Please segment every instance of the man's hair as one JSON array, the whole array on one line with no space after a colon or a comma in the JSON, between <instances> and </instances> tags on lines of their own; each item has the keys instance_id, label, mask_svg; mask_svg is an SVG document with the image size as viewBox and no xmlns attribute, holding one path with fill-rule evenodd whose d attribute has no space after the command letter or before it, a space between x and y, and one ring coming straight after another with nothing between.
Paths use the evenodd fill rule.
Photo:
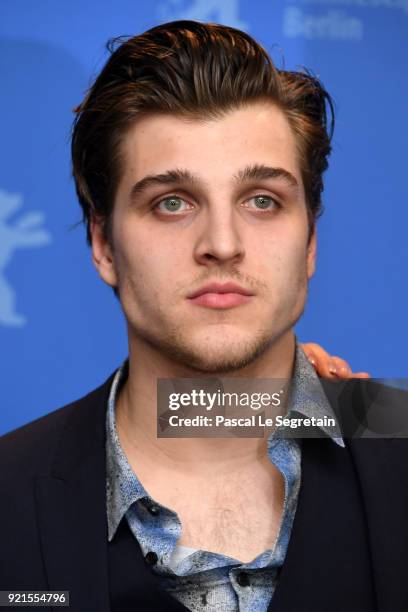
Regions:
<instances>
[{"instance_id":1,"label":"man's hair","mask_svg":"<svg viewBox=\"0 0 408 612\"><path fill-rule=\"evenodd\" d=\"M318 79L308 72L294 72L277 69L265 49L249 35L237 29L217 24L180 20L157 26L138 36L113 38L106 44L111 56L77 108L72 137L73 176L87 231L87 240L91 243L90 222L94 217L102 223L105 235L109 239L110 222L115 194L123 169L121 143L126 132L139 117L164 113L196 119L215 119L223 117L226 113L257 101L268 100L283 112L294 134L301 174L305 191L310 231L322 210L323 172L327 169L334 126L333 101ZM331 118L330 134L327 129L326 101L330 107Z\"/></svg>"}]
</instances>

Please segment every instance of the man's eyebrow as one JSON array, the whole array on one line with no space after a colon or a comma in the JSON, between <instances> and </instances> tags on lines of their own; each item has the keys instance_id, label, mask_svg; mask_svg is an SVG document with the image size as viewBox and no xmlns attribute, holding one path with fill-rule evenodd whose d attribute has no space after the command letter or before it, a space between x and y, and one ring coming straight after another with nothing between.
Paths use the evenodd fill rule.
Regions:
<instances>
[{"instance_id":1,"label":"man's eyebrow","mask_svg":"<svg viewBox=\"0 0 408 612\"><path fill-rule=\"evenodd\" d=\"M199 177L187 170L177 169L169 170L163 173L155 175L149 175L140 180L133 185L130 194L131 199L134 199L135 197L140 195L150 187L161 185L167 185L185 183L192 185L200 183Z\"/></svg>"},{"instance_id":2,"label":"man's eyebrow","mask_svg":"<svg viewBox=\"0 0 408 612\"><path fill-rule=\"evenodd\" d=\"M281 167L273 167L261 164L256 164L245 167L234 176L234 180L239 183L256 180L275 179L281 179L297 192L299 191L299 183L293 174Z\"/></svg>"},{"instance_id":3,"label":"man's eyebrow","mask_svg":"<svg viewBox=\"0 0 408 612\"><path fill-rule=\"evenodd\" d=\"M160 185L164 186L183 183L191 185L197 185L202 182L198 176L185 169L173 169L160 174L146 176L134 184L129 195L132 201L139 196L149 188ZM253 164L245 167L233 176L233 181L238 184L256 180L275 179L279 179L283 180L292 188L297 192L299 191L299 185L297 180L293 174L281 167L272 167L262 164Z\"/></svg>"}]
</instances>

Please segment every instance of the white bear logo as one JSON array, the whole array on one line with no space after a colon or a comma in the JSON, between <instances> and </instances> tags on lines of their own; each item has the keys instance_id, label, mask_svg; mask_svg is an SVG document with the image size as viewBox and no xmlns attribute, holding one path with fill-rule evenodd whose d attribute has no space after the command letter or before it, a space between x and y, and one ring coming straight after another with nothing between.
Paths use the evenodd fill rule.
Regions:
<instances>
[{"instance_id":1,"label":"white bear logo","mask_svg":"<svg viewBox=\"0 0 408 612\"><path fill-rule=\"evenodd\" d=\"M15 307L16 297L15 292L4 275L4 271L16 249L22 248L43 246L51 242L51 235L41 226L44 220L44 214L39 211L27 213L21 216L13 223L7 222L14 213L22 207L23 199L20 194L13 194L0 190L0 324L17 327L25 326L26 318L22 315L17 313Z\"/></svg>"}]
</instances>

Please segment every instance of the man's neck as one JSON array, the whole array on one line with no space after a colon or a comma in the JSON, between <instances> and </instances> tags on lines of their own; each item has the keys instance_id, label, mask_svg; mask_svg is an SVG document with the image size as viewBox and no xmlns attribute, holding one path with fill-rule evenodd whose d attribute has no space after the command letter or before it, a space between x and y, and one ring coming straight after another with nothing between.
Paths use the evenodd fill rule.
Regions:
<instances>
[{"instance_id":1,"label":"man's neck","mask_svg":"<svg viewBox=\"0 0 408 612\"><path fill-rule=\"evenodd\" d=\"M236 470L253 462L257 462L267 454L267 439L263 438L157 438L157 378L196 378L210 376L206 374L199 374L190 368L174 363L142 342L132 342L129 351L129 375L116 401L116 424L120 441L131 463L133 458L142 457L145 463L151 463L152 467L163 466L172 471L206 477L207 473L213 473L215 467ZM289 379L292 375L295 355L295 335L290 331L277 341L254 362L244 368L221 376L249 378Z\"/></svg>"}]
</instances>

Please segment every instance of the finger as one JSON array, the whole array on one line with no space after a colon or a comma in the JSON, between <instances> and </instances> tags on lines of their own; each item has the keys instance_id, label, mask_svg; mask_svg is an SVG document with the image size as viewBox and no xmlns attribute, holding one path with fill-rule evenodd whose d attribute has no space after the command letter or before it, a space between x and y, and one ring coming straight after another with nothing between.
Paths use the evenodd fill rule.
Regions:
<instances>
[{"instance_id":1,"label":"finger","mask_svg":"<svg viewBox=\"0 0 408 612\"><path fill-rule=\"evenodd\" d=\"M341 368L344 367L344 364L349 365L341 359L340 362L336 362L337 357L333 359L329 353L319 345L315 343L307 343L302 345L301 345L309 360L315 368L319 376L332 379L337 379Z\"/></svg>"},{"instance_id":2,"label":"finger","mask_svg":"<svg viewBox=\"0 0 408 612\"><path fill-rule=\"evenodd\" d=\"M366 372L359 372L355 373L352 373L352 378L356 378L365 379L371 378L370 374Z\"/></svg>"},{"instance_id":3,"label":"finger","mask_svg":"<svg viewBox=\"0 0 408 612\"><path fill-rule=\"evenodd\" d=\"M330 359L330 355L319 345L316 343L305 343L300 345L311 363L318 369L320 367Z\"/></svg>"},{"instance_id":4,"label":"finger","mask_svg":"<svg viewBox=\"0 0 408 612\"><path fill-rule=\"evenodd\" d=\"M310 351L304 351L309 362L310 362L316 369L318 360L314 352Z\"/></svg>"},{"instance_id":5,"label":"finger","mask_svg":"<svg viewBox=\"0 0 408 612\"><path fill-rule=\"evenodd\" d=\"M341 358L337 356L331 356L328 366L330 373L335 377L342 379L349 379L352 375L352 370L348 362Z\"/></svg>"}]
</instances>

